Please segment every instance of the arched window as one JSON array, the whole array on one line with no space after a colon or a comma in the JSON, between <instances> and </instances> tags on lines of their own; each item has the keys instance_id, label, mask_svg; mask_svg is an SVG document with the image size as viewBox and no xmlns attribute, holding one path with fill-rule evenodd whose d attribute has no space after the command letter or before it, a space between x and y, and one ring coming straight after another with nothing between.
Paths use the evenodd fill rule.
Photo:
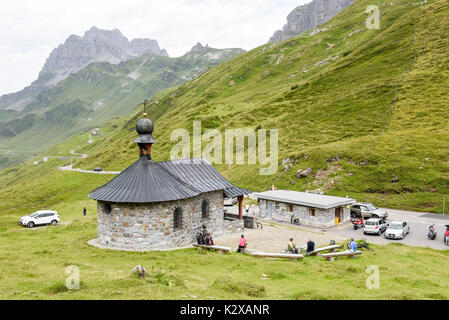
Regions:
<instances>
[{"instance_id":1,"label":"arched window","mask_svg":"<svg viewBox=\"0 0 449 320\"><path fill-rule=\"evenodd\" d=\"M175 231L183 229L182 228L183 213L181 208L176 208L176 209L174 212L174 229Z\"/></svg>"},{"instance_id":2,"label":"arched window","mask_svg":"<svg viewBox=\"0 0 449 320\"><path fill-rule=\"evenodd\" d=\"M202 217L203 221L205 219L209 219L209 202L205 200L202 203Z\"/></svg>"},{"instance_id":3,"label":"arched window","mask_svg":"<svg viewBox=\"0 0 449 320\"><path fill-rule=\"evenodd\" d=\"M111 214L112 210L112 208L110 204L109 203L105 203L104 206L104 210L106 214Z\"/></svg>"}]
</instances>

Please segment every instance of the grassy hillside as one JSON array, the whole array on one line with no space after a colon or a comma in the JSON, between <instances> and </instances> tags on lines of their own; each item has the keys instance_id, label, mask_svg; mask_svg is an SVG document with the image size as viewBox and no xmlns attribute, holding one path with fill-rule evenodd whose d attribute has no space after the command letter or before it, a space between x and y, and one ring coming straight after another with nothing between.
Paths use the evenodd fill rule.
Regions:
<instances>
[{"instance_id":1,"label":"grassy hillside","mask_svg":"<svg viewBox=\"0 0 449 320\"><path fill-rule=\"evenodd\" d=\"M166 160L173 144L168 140L173 129L186 128L191 132L193 120L201 120L203 130L217 127L223 134L226 129L249 128L279 129L279 172L272 176L259 176L259 165L216 166L235 183L254 190L266 189L273 184L280 188L303 190L320 188L329 194L346 195L375 202L379 205L436 212L442 212L442 194L449 191L448 116L448 42L445 31L448 27L449 5L444 1L434 1L421 5L403 1L380 1L381 18L381 30L369 30L365 27L367 0L359 0L321 28L321 32L311 32L276 45L265 45L225 62L199 78L175 89L166 91L154 98L150 109L151 118L156 121L155 136L159 142L154 148L153 155L156 160ZM125 127L117 132L98 148L91 150L91 156L81 162L81 166L100 166L110 169L123 169L135 160L135 148L131 142L135 134L132 130L136 117ZM312 167L314 175L304 179L295 178L297 170ZM288 158L293 166L286 171L280 163Z\"/></svg>"},{"instance_id":2,"label":"grassy hillside","mask_svg":"<svg viewBox=\"0 0 449 320\"><path fill-rule=\"evenodd\" d=\"M202 51L196 53L190 52L183 56L178 58L163 57L150 54L115 65L108 63L93 63L57 85L43 91L24 105L22 109L1 111L0 116L0 168L4 168L35 153L40 152L64 140L89 128L94 128L110 120L115 117L128 115L144 97L150 98L156 93L198 76L209 68L242 52L240 49L217 49L203 47Z\"/></svg>"},{"instance_id":3,"label":"grassy hillside","mask_svg":"<svg viewBox=\"0 0 449 320\"><path fill-rule=\"evenodd\" d=\"M167 161L173 143L169 141L171 132L178 128L192 129L192 121L201 120L203 129L218 128L224 134L225 129L250 128L279 129L279 171L271 176L259 176L259 165L217 165L218 169L235 184L257 191L268 189L271 185L301 191L320 188L328 194L340 195L373 202L380 206L442 213L442 194L448 191L449 147L447 106L449 102L447 93L448 77L447 41L444 31L448 26L449 5L443 1L431 1L425 5L414 5L405 1L381 2L381 30L367 30L365 26L367 0L360 0L329 22L320 33L312 32L276 45L265 45L221 64L200 77L174 89L166 89L154 97L149 108L150 116L155 122L155 137L159 142L153 147L153 159ZM93 144L87 144L88 134L76 137L50 151L45 155L63 155L74 149L79 153L88 153L89 157L76 163L81 168L90 169L99 166L107 170L122 170L136 160L137 148L132 142L135 137L134 125L143 108L141 104L131 116L113 121L101 130L108 133ZM18 193L27 185L25 173L23 180L9 173L0 175L0 179L12 179L6 187L16 188ZM313 168L313 175L305 179L295 178L297 169ZM284 159L289 159L292 166L286 170L282 164ZM130 103L123 106L132 109L137 105ZM19 166L17 170L26 170Z\"/></svg>"}]
</instances>

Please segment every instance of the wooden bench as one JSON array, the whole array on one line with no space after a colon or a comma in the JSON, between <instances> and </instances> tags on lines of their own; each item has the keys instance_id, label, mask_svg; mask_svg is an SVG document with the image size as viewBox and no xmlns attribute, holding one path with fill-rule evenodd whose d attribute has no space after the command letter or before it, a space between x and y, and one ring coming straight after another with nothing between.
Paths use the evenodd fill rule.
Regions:
<instances>
[{"instance_id":1,"label":"wooden bench","mask_svg":"<svg viewBox=\"0 0 449 320\"><path fill-rule=\"evenodd\" d=\"M300 254L294 254L278 253L274 253L256 252L252 252L251 255L254 256L262 258L287 258L293 261L297 259L303 259L304 257L304 255Z\"/></svg>"},{"instance_id":2,"label":"wooden bench","mask_svg":"<svg viewBox=\"0 0 449 320\"><path fill-rule=\"evenodd\" d=\"M202 245L194 244L193 246L201 250L213 250L218 251L221 253L230 253L232 252L232 248L220 246L214 245Z\"/></svg>"},{"instance_id":3,"label":"wooden bench","mask_svg":"<svg viewBox=\"0 0 449 320\"><path fill-rule=\"evenodd\" d=\"M341 245L332 245L328 246L315 249L314 251L309 254L315 256L322 252L326 251L335 252L338 250L336 249L341 249L344 247Z\"/></svg>"},{"instance_id":4,"label":"wooden bench","mask_svg":"<svg viewBox=\"0 0 449 320\"><path fill-rule=\"evenodd\" d=\"M347 251L345 252L338 252L323 254L319 255L324 258L328 261L334 261L335 258L344 257L356 258L357 255L361 255L363 253L360 251L353 252Z\"/></svg>"},{"instance_id":5,"label":"wooden bench","mask_svg":"<svg viewBox=\"0 0 449 320\"><path fill-rule=\"evenodd\" d=\"M254 253L260 253L260 251L254 249L250 249L246 248L247 249L242 249L241 253L242 252L244 254L252 255Z\"/></svg>"}]
</instances>

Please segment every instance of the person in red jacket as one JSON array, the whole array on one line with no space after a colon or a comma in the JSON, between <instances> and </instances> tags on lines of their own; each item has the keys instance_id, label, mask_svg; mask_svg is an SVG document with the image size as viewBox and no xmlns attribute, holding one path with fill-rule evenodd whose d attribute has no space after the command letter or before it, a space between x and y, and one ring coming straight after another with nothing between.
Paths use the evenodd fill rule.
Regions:
<instances>
[{"instance_id":1,"label":"person in red jacket","mask_svg":"<svg viewBox=\"0 0 449 320\"><path fill-rule=\"evenodd\" d=\"M447 247L449 243L449 228L447 228L445 235L445 243Z\"/></svg>"}]
</instances>

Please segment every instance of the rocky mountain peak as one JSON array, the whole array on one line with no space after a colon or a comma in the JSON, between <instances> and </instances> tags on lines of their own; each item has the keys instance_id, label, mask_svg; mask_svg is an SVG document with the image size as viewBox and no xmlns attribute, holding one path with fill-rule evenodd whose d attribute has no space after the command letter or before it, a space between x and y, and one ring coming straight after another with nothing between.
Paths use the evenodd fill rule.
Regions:
<instances>
[{"instance_id":1,"label":"rocky mountain peak","mask_svg":"<svg viewBox=\"0 0 449 320\"><path fill-rule=\"evenodd\" d=\"M314 1L294 9L287 17L287 23L282 30L277 30L268 42L280 42L299 35L304 32L312 30L325 23L335 16L343 10L351 5L356 0L314 0Z\"/></svg>"},{"instance_id":2,"label":"rocky mountain peak","mask_svg":"<svg viewBox=\"0 0 449 320\"><path fill-rule=\"evenodd\" d=\"M206 46L204 46L199 42L194 46L193 46L191 50L190 51L190 52L195 53L203 53L209 49L209 47L206 43Z\"/></svg>"},{"instance_id":3,"label":"rocky mountain peak","mask_svg":"<svg viewBox=\"0 0 449 320\"><path fill-rule=\"evenodd\" d=\"M147 39L136 39L129 41L118 29L110 30L103 30L94 26L90 29L81 37L76 35L72 35L61 45L52 52L46 62L39 76L39 79L44 79L46 85L54 85L68 77L71 74L77 72L89 64L95 62L107 62L115 64L137 57L149 52L162 56L168 56L167 51L160 48L157 40Z\"/></svg>"}]
</instances>

